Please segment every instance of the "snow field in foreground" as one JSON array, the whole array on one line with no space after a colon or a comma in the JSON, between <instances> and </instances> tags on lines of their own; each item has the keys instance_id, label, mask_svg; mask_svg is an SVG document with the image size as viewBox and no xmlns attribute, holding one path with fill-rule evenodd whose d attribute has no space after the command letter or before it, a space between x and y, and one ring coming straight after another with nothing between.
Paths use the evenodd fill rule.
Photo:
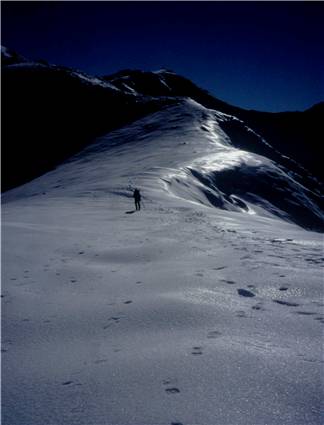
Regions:
<instances>
[{"instance_id":1,"label":"snow field in foreground","mask_svg":"<svg viewBox=\"0 0 324 425\"><path fill-rule=\"evenodd\" d=\"M171 191L163 179L170 173L175 173L200 158L204 159L230 143L217 127L208 132L200 129L200 119L206 112L202 107L189 105L186 109L173 109L172 116L158 113L103 138L55 170L4 195L2 208L3 232L2 315L3 319L2 368L4 425L267 425L319 425L322 385L323 268L322 234L305 231L270 215L249 214L211 208L197 189L188 188L188 200ZM142 210L135 213L130 187L139 186L143 196Z\"/></svg>"},{"instance_id":2,"label":"snow field in foreground","mask_svg":"<svg viewBox=\"0 0 324 425\"><path fill-rule=\"evenodd\" d=\"M321 399L321 333L323 322L321 276L321 237L285 224L277 227L237 221L223 212L216 215L207 208L152 204L138 214L124 214L133 208L130 200L111 196L105 201L71 200L40 200L36 212L31 200L6 205L3 214L4 225L3 324L3 419L5 424L205 424L318 424Z\"/></svg>"}]
</instances>

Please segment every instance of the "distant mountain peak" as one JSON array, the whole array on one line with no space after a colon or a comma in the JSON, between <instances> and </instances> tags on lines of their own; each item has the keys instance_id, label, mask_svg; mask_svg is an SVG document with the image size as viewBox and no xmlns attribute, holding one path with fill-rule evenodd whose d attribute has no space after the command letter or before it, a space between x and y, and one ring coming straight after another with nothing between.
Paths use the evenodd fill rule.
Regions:
<instances>
[{"instance_id":1,"label":"distant mountain peak","mask_svg":"<svg viewBox=\"0 0 324 425\"><path fill-rule=\"evenodd\" d=\"M10 49L5 46L1 45L1 63L2 65L6 65L22 63L29 62L25 57Z\"/></svg>"},{"instance_id":2,"label":"distant mountain peak","mask_svg":"<svg viewBox=\"0 0 324 425\"><path fill-rule=\"evenodd\" d=\"M324 101L320 102L319 102L310 107L311 108L306 109L306 112L318 112L323 113L324 111Z\"/></svg>"},{"instance_id":3,"label":"distant mountain peak","mask_svg":"<svg viewBox=\"0 0 324 425\"><path fill-rule=\"evenodd\" d=\"M162 68L154 71L151 71L156 74L171 74L176 75L178 74L174 71L170 69L166 68Z\"/></svg>"}]
</instances>

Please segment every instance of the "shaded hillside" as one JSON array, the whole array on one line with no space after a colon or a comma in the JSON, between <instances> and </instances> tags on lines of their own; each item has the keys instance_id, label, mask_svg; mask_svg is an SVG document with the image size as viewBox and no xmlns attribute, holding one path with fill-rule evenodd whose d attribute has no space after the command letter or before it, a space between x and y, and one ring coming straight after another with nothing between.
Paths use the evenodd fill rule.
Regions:
<instances>
[{"instance_id":1,"label":"shaded hillside","mask_svg":"<svg viewBox=\"0 0 324 425\"><path fill-rule=\"evenodd\" d=\"M272 146L284 154L289 156L294 159L306 168L315 176L322 180L324 176L321 156L322 146L324 138L324 128L322 124L324 119L324 103L322 102L303 112L268 113L253 111L241 111L237 115L256 131L262 135Z\"/></svg>"},{"instance_id":2,"label":"shaded hillside","mask_svg":"<svg viewBox=\"0 0 324 425\"><path fill-rule=\"evenodd\" d=\"M2 155L3 159L2 168L2 190L4 191L21 184L42 174L55 166L68 157L77 152L96 137L146 114L159 109L165 101L163 100L142 97L139 99L129 95L98 79L90 77L85 74L62 67L51 66L41 63L23 61L14 53L10 58L7 50L2 65Z\"/></svg>"}]
</instances>

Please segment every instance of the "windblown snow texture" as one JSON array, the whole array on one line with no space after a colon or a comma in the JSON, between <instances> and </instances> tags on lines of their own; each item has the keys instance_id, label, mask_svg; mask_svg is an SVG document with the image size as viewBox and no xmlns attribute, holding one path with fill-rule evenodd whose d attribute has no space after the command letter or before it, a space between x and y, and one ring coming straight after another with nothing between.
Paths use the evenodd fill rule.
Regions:
<instances>
[{"instance_id":1,"label":"windblown snow texture","mask_svg":"<svg viewBox=\"0 0 324 425\"><path fill-rule=\"evenodd\" d=\"M158 424L209 425L320 425L323 357L321 340L323 321L323 262L322 235L307 229L323 230L323 216L320 197L321 186L314 177L297 163L283 155L239 116L209 107L181 93L173 96L142 94L138 84L124 78L123 84L114 78L93 81L77 71L59 69L58 75L65 75L67 88L75 78L77 86L110 92L100 107L109 99L124 99L133 115L112 131L113 121L108 122L108 131L90 143L83 138L83 148L48 172L3 194L2 373L2 424L7 425L154 425ZM143 209L134 213L133 187L140 187ZM72 125L66 134L60 133L66 142L78 140L80 129ZM162 71L154 74L167 91L171 84ZM26 73L25 65L13 70L8 66L7 73L17 72L11 83ZM56 71L52 66L44 65L50 81Z\"/></svg>"}]
</instances>

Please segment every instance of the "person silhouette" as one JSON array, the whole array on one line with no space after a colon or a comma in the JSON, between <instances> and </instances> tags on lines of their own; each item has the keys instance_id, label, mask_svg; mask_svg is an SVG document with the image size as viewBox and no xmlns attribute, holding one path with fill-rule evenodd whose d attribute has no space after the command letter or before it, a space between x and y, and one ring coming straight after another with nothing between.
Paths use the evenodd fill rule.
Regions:
<instances>
[{"instance_id":1,"label":"person silhouette","mask_svg":"<svg viewBox=\"0 0 324 425\"><path fill-rule=\"evenodd\" d=\"M141 195L139 189L136 188L134 191L133 195L135 202L135 206L136 210L140 210L142 208L140 207Z\"/></svg>"}]
</instances>

